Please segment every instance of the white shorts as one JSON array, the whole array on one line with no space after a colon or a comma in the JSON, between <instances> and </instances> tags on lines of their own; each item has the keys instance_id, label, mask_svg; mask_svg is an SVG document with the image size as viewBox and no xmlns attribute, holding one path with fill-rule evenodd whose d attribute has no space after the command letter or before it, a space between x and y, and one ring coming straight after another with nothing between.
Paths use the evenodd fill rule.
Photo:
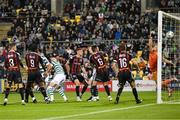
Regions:
<instances>
[{"instance_id":1,"label":"white shorts","mask_svg":"<svg viewBox=\"0 0 180 120\"><path fill-rule=\"evenodd\" d=\"M92 75L90 78L90 80L93 80L91 81L95 80L96 76L96 69L94 67Z\"/></svg>"},{"instance_id":2,"label":"white shorts","mask_svg":"<svg viewBox=\"0 0 180 120\"><path fill-rule=\"evenodd\" d=\"M54 75L54 77L52 81L51 82L60 86L63 84L64 84L65 80L66 80L66 76L63 74L58 74Z\"/></svg>"}]
</instances>

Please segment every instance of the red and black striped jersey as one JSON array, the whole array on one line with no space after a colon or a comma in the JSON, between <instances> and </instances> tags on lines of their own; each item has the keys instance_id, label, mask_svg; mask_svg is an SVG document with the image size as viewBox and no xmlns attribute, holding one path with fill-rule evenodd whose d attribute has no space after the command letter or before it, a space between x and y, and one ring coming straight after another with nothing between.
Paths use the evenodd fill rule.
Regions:
<instances>
[{"instance_id":1,"label":"red and black striped jersey","mask_svg":"<svg viewBox=\"0 0 180 120\"><path fill-rule=\"evenodd\" d=\"M83 66L84 62L83 63L83 58L75 56L71 59L70 58L69 64L70 62L70 74L81 74L81 67Z\"/></svg>"},{"instance_id":2,"label":"red and black striped jersey","mask_svg":"<svg viewBox=\"0 0 180 120\"><path fill-rule=\"evenodd\" d=\"M20 71L20 65L22 66L24 66L20 64L22 64L20 60L20 54L12 50L10 50L7 54L5 58L5 68L10 71Z\"/></svg>"},{"instance_id":3,"label":"red and black striped jersey","mask_svg":"<svg viewBox=\"0 0 180 120\"><path fill-rule=\"evenodd\" d=\"M132 56L126 52L121 52L116 55L116 60L118 65L119 71L126 70L130 70L131 66L130 68L130 63L129 63L132 58Z\"/></svg>"},{"instance_id":4,"label":"red and black striped jersey","mask_svg":"<svg viewBox=\"0 0 180 120\"><path fill-rule=\"evenodd\" d=\"M39 70L39 64L41 63L42 66L43 62L43 61L41 57L39 57L41 56L34 52L30 52L26 54L25 58L27 67L28 67L28 71L30 72L31 71L35 71Z\"/></svg>"},{"instance_id":5,"label":"red and black striped jersey","mask_svg":"<svg viewBox=\"0 0 180 120\"><path fill-rule=\"evenodd\" d=\"M96 72L99 73L103 72L107 70L106 62L104 54L100 52L97 53L90 56L90 63L96 68Z\"/></svg>"}]
</instances>

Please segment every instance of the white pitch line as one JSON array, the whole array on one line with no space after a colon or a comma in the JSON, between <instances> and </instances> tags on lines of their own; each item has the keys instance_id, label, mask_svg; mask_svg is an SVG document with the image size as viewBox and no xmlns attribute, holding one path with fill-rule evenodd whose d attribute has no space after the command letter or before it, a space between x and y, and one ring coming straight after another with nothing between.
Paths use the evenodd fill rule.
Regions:
<instances>
[{"instance_id":1,"label":"white pitch line","mask_svg":"<svg viewBox=\"0 0 180 120\"><path fill-rule=\"evenodd\" d=\"M156 103L153 103L149 104L141 105L129 107L119 108L112 109L99 111L92 112L80 114L69 115L56 117L52 117L40 119L38 120L55 120L69 118L83 116L97 114L101 113L105 113L115 111L127 110L128 109L140 108L149 106L156 105Z\"/></svg>"}]
</instances>

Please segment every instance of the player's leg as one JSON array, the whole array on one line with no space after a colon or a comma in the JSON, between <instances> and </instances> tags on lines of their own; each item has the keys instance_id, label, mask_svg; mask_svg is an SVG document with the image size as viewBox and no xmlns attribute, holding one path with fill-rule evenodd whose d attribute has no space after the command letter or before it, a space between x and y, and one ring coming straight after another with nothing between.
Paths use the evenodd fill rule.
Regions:
<instances>
[{"instance_id":1,"label":"player's leg","mask_svg":"<svg viewBox=\"0 0 180 120\"><path fill-rule=\"evenodd\" d=\"M76 90L77 101L82 101L80 97L80 81L77 79L75 79L74 82L76 86L75 90Z\"/></svg>"},{"instance_id":2,"label":"player's leg","mask_svg":"<svg viewBox=\"0 0 180 120\"><path fill-rule=\"evenodd\" d=\"M88 87L88 83L87 82L84 78L85 77L81 76L77 78L80 80L80 83L81 81L84 85L82 89L80 97L82 97L83 93L84 94Z\"/></svg>"},{"instance_id":3,"label":"player's leg","mask_svg":"<svg viewBox=\"0 0 180 120\"><path fill-rule=\"evenodd\" d=\"M91 101L92 100L93 92L95 92L96 100L99 101L98 91L97 84L94 90L92 86L92 85L95 78L92 80L91 79L89 80L90 90L91 95L87 100L87 101Z\"/></svg>"},{"instance_id":4,"label":"player's leg","mask_svg":"<svg viewBox=\"0 0 180 120\"><path fill-rule=\"evenodd\" d=\"M25 105L24 94L24 87L23 83L18 83L17 86L18 84L19 92L21 97L22 103L22 105Z\"/></svg>"},{"instance_id":5,"label":"player's leg","mask_svg":"<svg viewBox=\"0 0 180 120\"><path fill-rule=\"evenodd\" d=\"M52 80L47 88L47 90L46 90L49 97L50 97L50 101L53 102L54 100L54 93L53 93L56 87L56 85Z\"/></svg>"},{"instance_id":6,"label":"player's leg","mask_svg":"<svg viewBox=\"0 0 180 120\"><path fill-rule=\"evenodd\" d=\"M108 85L109 77L109 73L107 72L103 72L105 73L101 75L101 79L102 79L105 90L108 97L109 101L112 101L112 98L110 94L110 90Z\"/></svg>"},{"instance_id":7,"label":"player's leg","mask_svg":"<svg viewBox=\"0 0 180 120\"><path fill-rule=\"evenodd\" d=\"M133 94L135 98L137 104L141 103L142 101L138 98L138 94L137 90L135 86L135 81L133 80L132 79L129 83L132 89Z\"/></svg>"},{"instance_id":8,"label":"player's leg","mask_svg":"<svg viewBox=\"0 0 180 120\"><path fill-rule=\"evenodd\" d=\"M132 89L133 94L135 98L137 104L141 103L142 101L138 98L138 94L135 86L135 81L132 77L132 76L131 72L126 72L125 76L127 79L127 80L129 83Z\"/></svg>"},{"instance_id":9,"label":"player's leg","mask_svg":"<svg viewBox=\"0 0 180 120\"><path fill-rule=\"evenodd\" d=\"M64 90L65 92L64 87L64 83L66 79L66 76L64 74L60 74L59 77L58 85L60 88L59 87L58 91L60 95L60 97L61 95L66 103L68 100L66 96Z\"/></svg>"},{"instance_id":10,"label":"player's leg","mask_svg":"<svg viewBox=\"0 0 180 120\"><path fill-rule=\"evenodd\" d=\"M33 103L37 103L37 101L32 90L33 86L34 88L34 84L36 77L37 76L33 73L29 73L28 76L26 87L25 94L25 102L28 103L29 99L29 95L30 95L33 101Z\"/></svg>"},{"instance_id":11,"label":"player's leg","mask_svg":"<svg viewBox=\"0 0 180 120\"><path fill-rule=\"evenodd\" d=\"M7 79L5 83L5 89L6 87L5 92L4 105L7 105L9 93L10 93L10 89L13 81L13 76L14 76L13 72L9 72L7 76Z\"/></svg>"},{"instance_id":12,"label":"player's leg","mask_svg":"<svg viewBox=\"0 0 180 120\"><path fill-rule=\"evenodd\" d=\"M162 82L162 87L167 88L168 96L169 97L171 97L174 90L172 86L169 84L173 84L171 83L177 81L176 78L174 81L174 78L170 78L172 79L167 79Z\"/></svg>"},{"instance_id":13,"label":"player's leg","mask_svg":"<svg viewBox=\"0 0 180 120\"><path fill-rule=\"evenodd\" d=\"M61 85L59 89L58 88L58 93L59 93L62 98L63 96L64 101L67 102L68 100L68 98L66 96L64 91L65 91L62 84Z\"/></svg>"},{"instance_id":14,"label":"player's leg","mask_svg":"<svg viewBox=\"0 0 180 120\"><path fill-rule=\"evenodd\" d=\"M92 83L92 88L91 86L92 92L92 99L89 101L98 101L97 96L97 83L98 81L97 80L93 80Z\"/></svg>"},{"instance_id":15,"label":"player's leg","mask_svg":"<svg viewBox=\"0 0 180 120\"><path fill-rule=\"evenodd\" d=\"M118 104L119 102L120 96L124 87L124 86L126 82L126 80L124 80L124 76L123 73L120 73L118 76L119 83L118 86L119 87L116 97L115 104Z\"/></svg>"},{"instance_id":16,"label":"player's leg","mask_svg":"<svg viewBox=\"0 0 180 120\"><path fill-rule=\"evenodd\" d=\"M40 72L38 72L34 75L36 76L35 82L38 84L39 88L40 91L43 96L45 101L47 104L50 103L49 97L48 96L46 92L45 86L45 82L42 80L42 76L41 76Z\"/></svg>"},{"instance_id":17,"label":"player's leg","mask_svg":"<svg viewBox=\"0 0 180 120\"><path fill-rule=\"evenodd\" d=\"M32 90L33 86L33 83L31 82L27 82L26 86L25 95L25 102L28 103L29 99L29 94L31 96L33 103L37 103L37 101Z\"/></svg>"},{"instance_id":18,"label":"player's leg","mask_svg":"<svg viewBox=\"0 0 180 120\"><path fill-rule=\"evenodd\" d=\"M44 99L47 104L51 102L50 101L45 89L45 85L44 81L40 81L38 84L40 88L39 89L44 98Z\"/></svg>"},{"instance_id":19,"label":"player's leg","mask_svg":"<svg viewBox=\"0 0 180 120\"><path fill-rule=\"evenodd\" d=\"M104 82L103 85L104 83L104 87L109 100L110 101L112 101L112 98L110 94L110 90L108 84L108 82Z\"/></svg>"},{"instance_id":20,"label":"player's leg","mask_svg":"<svg viewBox=\"0 0 180 120\"><path fill-rule=\"evenodd\" d=\"M98 91L97 86L96 84L96 86L94 90L93 91L92 85L93 87L93 82L96 78L96 72L94 68L93 71L92 75L89 80L88 84L90 85L90 89L91 95L87 100L87 101L91 101L92 100L93 92L95 92L96 100L99 101Z\"/></svg>"},{"instance_id":21,"label":"player's leg","mask_svg":"<svg viewBox=\"0 0 180 120\"><path fill-rule=\"evenodd\" d=\"M12 82L13 81L8 81L8 79L5 83L5 95L4 102L4 106L7 105L9 93L10 93L10 89Z\"/></svg>"},{"instance_id":22,"label":"player's leg","mask_svg":"<svg viewBox=\"0 0 180 120\"><path fill-rule=\"evenodd\" d=\"M71 77L71 81L76 85L75 92L76 90L77 101L82 101L80 97L80 81L78 79L76 74L71 74L70 77Z\"/></svg>"},{"instance_id":23,"label":"player's leg","mask_svg":"<svg viewBox=\"0 0 180 120\"><path fill-rule=\"evenodd\" d=\"M153 79L156 83L157 85L157 71L153 71L155 72L152 72L152 81Z\"/></svg>"},{"instance_id":24,"label":"player's leg","mask_svg":"<svg viewBox=\"0 0 180 120\"><path fill-rule=\"evenodd\" d=\"M19 72L15 72L14 75L15 76L14 80L15 84L17 84L19 89L20 97L21 95L22 105L25 105L24 96L24 94L25 90L24 85L22 81L21 73Z\"/></svg>"}]
</instances>

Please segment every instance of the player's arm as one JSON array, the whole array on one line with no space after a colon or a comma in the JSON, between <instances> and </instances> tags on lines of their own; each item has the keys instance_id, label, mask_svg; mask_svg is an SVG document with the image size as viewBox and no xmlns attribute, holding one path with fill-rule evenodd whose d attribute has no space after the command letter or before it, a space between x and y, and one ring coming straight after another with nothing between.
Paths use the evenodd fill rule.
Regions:
<instances>
[{"instance_id":1,"label":"player's arm","mask_svg":"<svg viewBox=\"0 0 180 120\"><path fill-rule=\"evenodd\" d=\"M19 60L19 64L22 68L26 69L26 68L23 64L19 53L17 53L18 58Z\"/></svg>"},{"instance_id":2,"label":"player's arm","mask_svg":"<svg viewBox=\"0 0 180 120\"><path fill-rule=\"evenodd\" d=\"M115 60L114 59L111 65L113 71L114 71L116 75L117 77L119 70L118 72L117 61Z\"/></svg>"},{"instance_id":3,"label":"player's arm","mask_svg":"<svg viewBox=\"0 0 180 120\"><path fill-rule=\"evenodd\" d=\"M65 67L66 71L68 71L67 74L69 75L70 70L70 66L69 66L68 62L66 62Z\"/></svg>"},{"instance_id":4,"label":"player's arm","mask_svg":"<svg viewBox=\"0 0 180 120\"><path fill-rule=\"evenodd\" d=\"M50 63L49 62L46 66L46 73L50 73L52 69L53 65Z\"/></svg>"},{"instance_id":5,"label":"player's arm","mask_svg":"<svg viewBox=\"0 0 180 120\"><path fill-rule=\"evenodd\" d=\"M89 78L87 76L87 72L83 64L81 67L81 69L82 71L85 79Z\"/></svg>"},{"instance_id":6,"label":"player's arm","mask_svg":"<svg viewBox=\"0 0 180 120\"><path fill-rule=\"evenodd\" d=\"M5 57L4 68L5 70L8 69L8 60L7 56Z\"/></svg>"},{"instance_id":7,"label":"player's arm","mask_svg":"<svg viewBox=\"0 0 180 120\"><path fill-rule=\"evenodd\" d=\"M174 65L172 61L167 59L163 57L163 62L165 62L165 63Z\"/></svg>"},{"instance_id":8,"label":"player's arm","mask_svg":"<svg viewBox=\"0 0 180 120\"><path fill-rule=\"evenodd\" d=\"M73 58L71 58L68 60L67 61L65 65L66 71L68 76L69 74L70 76L70 72L71 68L70 67L73 62Z\"/></svg>"},{"instance_id":9,"label":"player's arm","mask_svg":"<svg viewBox=\"0 0 180 120\"><path fill-rule=\"evenodd\" d=\"M149 44L148 42L149 47L149 51L152 51L153 45L153 41L151 36L149 39Z\"/></svg>"},{"instance_id":10,"label":"player's arm","mask_svg":"<svg viewBox=\"0 0 180 120\"><path fill-rule=\"evenodd\" d=\"M44 65L43 60L41 56L39 56L39 60L42 67L45 72L44 73L45 78L46 77L50 74L52 67L52 65L50 63L46 65ZM46 68L47 65L47 70Z\"/></svg>"}]
</instances>

